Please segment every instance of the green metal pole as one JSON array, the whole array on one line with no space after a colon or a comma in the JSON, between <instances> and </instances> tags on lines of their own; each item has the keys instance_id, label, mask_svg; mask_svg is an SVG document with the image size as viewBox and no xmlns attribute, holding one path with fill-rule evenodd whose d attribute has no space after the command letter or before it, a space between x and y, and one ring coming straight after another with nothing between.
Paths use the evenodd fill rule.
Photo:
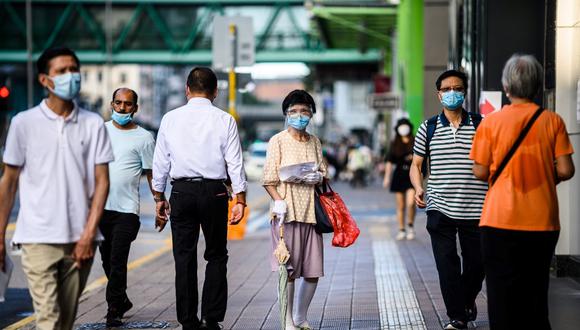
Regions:
<instances>
[{"instance_id":1,"label":"green metal pole","mask_svg":"<svg viewBox=\"0 0 580 330\"><path fill-rule=\"evenodd\" d=\"M86 25L87 25L95 38L97 40L103 51L106 51L106 40L104 35L100 27L95 21L90 13L85 9L81 3L76 3L77 11Z\"/></svg>"},{"instance_id":2,"label":"green metal pole","mask_svg":"<svg viewBox=\"0 0 580 330\"><path fill-rule=\"evenodd\" d=\"M203 11L203 14L200 13L202 9L198 9L195 22L194 23L191 31L183 45L181 49L182 52L188 52L194 45L197 37L199 33L207 24L211 15L212 11L212 7L209 7Z\"/></svg>"},{"instance_id":3,"label":"green metal pole","mask_svg":"<svg viewBox=\"0 0 580 330\"><path fill-rule=\"evenodd\" d=\"M263 49L272 29L273 28L280 13L283 7L282 5L277 5L273 10L271 15L265 28L264 29L263 33L260 35L258 41L257 39L257 44L256 49L259 50Z\"/></svg>"},{"instance_id":4,"label":"green metal pole","mask_svg":"<svg viewBox=\"0 0 580 330\"><path fill-rule=\"evenodd\" d=\"M158 31L161 35L166 45L173 51L177 51L178 47L173 38L170 30L161 16L156 9L152 4L145 5L145 9L147 13L153 22Z\"/></svg>"},{"instance_id":5,"label":"green metal pole","mask_svg":"<svg viewBox=\"0 0 580 330\"><path fill-rule=\"evenodd\" d=\"M16 11L10 3L10 2L5 1L7 2L3 2L4 7L6 12L11 19L13 24L15 24L19 31L26 37L26 24L21 20Z\"/></svg>"},{"instance_id":6,"label":"green metal pole","mask_svg":"<svg viewBox=\"0 0 580 330\"><path fill-rule=\"evenodd\" d=\"M424 63L423 44L423 0L402 0L399 6L398 18L397 22L398 40L397 54L398 60L398 88L404 95L404 108L408 113L411 121L417 128L424 118L423 99L423 67Z\"/></svg>"},{"instance_id":7,"label":"green metal pole","mask_svg":"<svg viewBox=\"0 0 580 330\"><path fill-rule=\"evenodd\" d=\"M43 49L46 49L52 46L54 42L65 25L68 19L73 12L75 7L74 3L70 3L66 8L65 10L61 15L56 25L48 39L45 44Z\"/></svg>"},{"instance_id":8,"label":"green metal pole","mask_svg":"<svg viewBox=\"0 0 580 330\"><path fill-rule=\"evenodd\" d=\"M121 48L130 31L135 28L134 24L137 24L140 17L145 6L141 3L137 5L132 16L121 32L119 36L112 49L112 53L117 53Z\"/></svg>"}]
</instances>

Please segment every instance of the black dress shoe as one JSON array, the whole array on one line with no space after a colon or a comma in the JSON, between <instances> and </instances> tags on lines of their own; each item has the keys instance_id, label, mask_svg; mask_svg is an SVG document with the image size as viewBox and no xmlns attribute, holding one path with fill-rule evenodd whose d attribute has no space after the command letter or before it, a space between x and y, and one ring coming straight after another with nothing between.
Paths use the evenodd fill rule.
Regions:
<instances>
[{"instance_id":1,"label":"black dress shoe","mask_svg":"<svg viewBox=\"0 0 580 330\"><path fill-rule=\"evenodd\" d=\"M120 315L113 313L107 313L106 320L106 326L109 327L119 327L123 325L122 318Z\"/></svg>"},{"instance_id":2,"label":"black dress shoe","mask_svg":"<svg viewBox=\"0 0 580 330\"><path fill-rule=\"evenodd\" d=\"M185 330L197 330L201 329L199 324L194 324L196 325L182 325L182 329Z\"/></svg>"},{"instance_id":3,"label":"black dress shoe","mask_svg":"<svg viewBox=\"0 0 580 330\"><path fill-rule=\"evenodd\" d=\"M124 314L132 308L133 306L132 302L128 299L126 299L123 303L118 309L118 313L119 313L121 317L124 317Z\"/></svg>"},{"instance_id":4,"label":"black dress shoe","mask_svg":"<svg viewBox=\"0 0 580 330\"><path fill-rule=\"evenodd\" d=\"M202 318L201 323L199 329L219 330L223 329L223 328L217 321L213 321Z\"/></svg>"},{"instance_id":5,"label":"black dress shoe","mask_svg":"<svg viewBox=\"0 0 580 330\"><path fill-rule=\"evenodd\" d=\"M133 304L127 298L122 304L117 307L109 307L106 317L106 327L119 327L123 325L122 319L125 313L133 307Z\"/></svg>"},{"instance_id":6,"label":"black dress shoe","mask_svg":"<svg viewBox=\"0 0 580 330\"><path fill-rule=\"evenodd\" d=\"M475 321L477 318L477 307L475 303L472 303L474 304L470 307L466 307L466 312L467 320L468 322Z\"/></svg>"}]
</instances>

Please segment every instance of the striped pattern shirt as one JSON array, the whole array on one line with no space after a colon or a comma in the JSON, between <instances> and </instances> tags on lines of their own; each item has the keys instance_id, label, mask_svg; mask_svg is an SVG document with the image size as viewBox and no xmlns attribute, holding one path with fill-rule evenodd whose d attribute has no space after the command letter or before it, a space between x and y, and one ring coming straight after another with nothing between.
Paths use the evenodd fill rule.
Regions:
<instances>
[{"instance_id":1,"label":"striped pattern shirt","mask_svg":"<svg viewBox=\"0 0 580 330\"><path fill-rule=\"evenodd\" d=\"M472 173L473 161L468 158L471 150L475 129L467 112L463 110L463 120L457 129L451 125L443 113L438 116L437 124L434 135L429 143L430 171L426 192L427 196L427 211L436 210L453 219L470 220L479 220L488 187L488 183L478 180ZM425 157L425 150L427 126L427 120L420 127L417 133L413 150L414 154Z\"/></svg>"}]
</instances>

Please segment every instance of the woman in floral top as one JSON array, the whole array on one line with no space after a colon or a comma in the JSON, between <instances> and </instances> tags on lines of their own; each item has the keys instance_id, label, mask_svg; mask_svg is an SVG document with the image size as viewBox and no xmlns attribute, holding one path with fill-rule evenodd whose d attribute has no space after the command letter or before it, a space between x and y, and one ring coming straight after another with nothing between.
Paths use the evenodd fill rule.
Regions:
<instances>
[{"instance_id":1,"label":"woman in floral top","mask_svg":"<svg viewBox=\"0 0 580 330\"><path fill-rule=\"evenodd\" d=\"M288 128L270 138L264 170L263 185L273 200L271 229L272 247L272 252L278 244L280 223L284 226L284 238L290 254L290 259L286 262L289 275L288 292L288 305L286 321L286 330L293 329L311 329L306 319L308 308L315 292L319 277L323 277L323 246L322 235L315 232L314 186L321 183L326 174L327 167L323 160L320 139L305 131L316 109L313 97L303 90L294 90L283 100L282 109ZM318 170L306 175L301 183L282 182L280 178L280 168L285 166L299 164L313 162L318 165ZM294 290L294 280L300 277L304 278L299 289L295 313L292 317ZM278 261L272 256L271 262L273 271L278 270Z\"/></svg>"}]
</instances>

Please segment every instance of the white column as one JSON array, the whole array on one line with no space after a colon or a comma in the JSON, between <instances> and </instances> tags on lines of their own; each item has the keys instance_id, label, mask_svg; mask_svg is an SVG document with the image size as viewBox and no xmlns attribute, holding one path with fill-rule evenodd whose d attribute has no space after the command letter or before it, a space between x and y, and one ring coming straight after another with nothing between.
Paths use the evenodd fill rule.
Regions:
<instances>
[{"instance_id":1,"label":"white column","mask_svg":"<svg viewBox=\"0 0 580 330\"><path fill-rule=\"evenodd\" d=\"M568 181L560 184L558 188L558 195L560 208L561 234L556 250L556 255L580 255L580 99L580 2L576 0L559 0L557 4L556 35L556 112L564 118L568 132L572 141L575 152L573 160L577 170L575 177Z\"/></svg>"}]
</instances>

